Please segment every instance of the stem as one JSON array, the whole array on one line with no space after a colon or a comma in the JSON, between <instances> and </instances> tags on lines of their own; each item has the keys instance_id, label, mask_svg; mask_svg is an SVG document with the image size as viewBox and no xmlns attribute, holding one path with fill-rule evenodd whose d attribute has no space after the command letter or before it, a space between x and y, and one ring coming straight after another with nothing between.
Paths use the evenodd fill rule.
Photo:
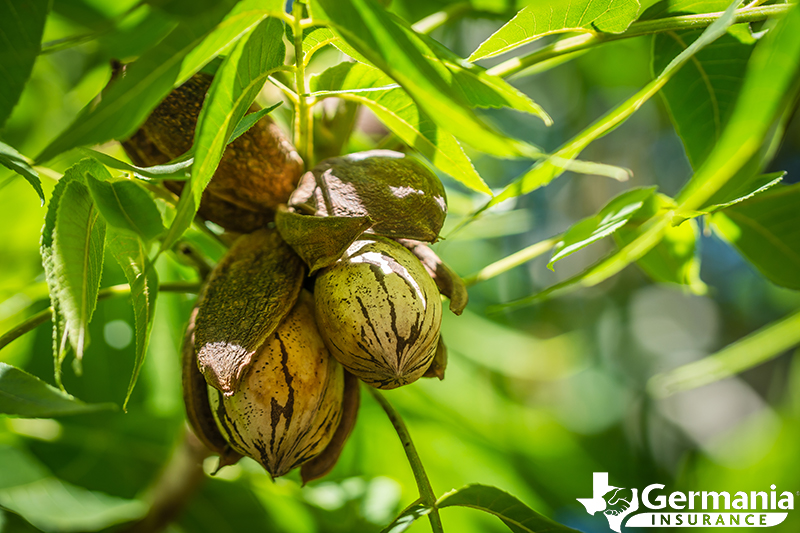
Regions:
<instances>
[{"instance_id":1,"label":"stem","mask_svg":"<svg viewBox=\"0 0 800 533\"><path fill-rule=\"evenodd\" d=\"M434 533L443 533L443 528L436 504L437 500L429 481L423 465L415 448L407 428L399 414L376 388L369 386L365 387L386 413L399 437L403 446L414 475L423 505L430 506L432 510L428 516Z\"/></svg>"},{"instance_id":2,"label":"stem","mask_svg":"<svg viewBox=\"0 0 800 533\"><path fill-rule=\"evenodd\" d=\"M723 12L685 15L635 22L624 32L619 34L597 33L586 33L560 40L524 56L512 58L487 70L489 74L506 77L516 74L527 68L543 61L564 55L596 47L602 43L646 35L681 30L702 28L711 24L723 14ZM777 5L759 6L741 9L735 13L734 23L762 21L769 17L786 13L793 6L790 4L775 4Z\"/></svg>"},{"instance_id":3,"label":"stem","mask_svg":"<svg viewBox=\"0 0 800 533\"><path fill-rule=\"evenodd\" d=\"M703 386L737 374L771 359L787 351L800 343L800 310L790 315L772 323L745 337L731 344L714 354L664 373L653 376L648 382L648 391L653 398L664 398L680 392Z\"/></svg>"},{"instance_id":4,"label":"stem","mask_svg":"<svg viewBox=\"0 0 800 533\"><path fill-rule=\"evenodd\" d=\"M52 318L52 307L49 307L32 316L25 321L9 331L0 337L0 350L14 340L31 331L40 325L48 321Z\"/></svg>"},{"instance_id":5,"label":"stem","mask_svg":"<svg viewBox=\"0 0 800 533\"><path fill-rule=\"evenodd\" d=\"M192 264L194 268L197 272L201 280L207 279L213 269L213 265L209 263L197 249L192 244L187 241L179 241L175 247L175 252Z\"/></svg>"},{"instance_id":6,"label":"stem","mask_svg":"<svg viewBox=\"0 0 800 533\"><path fill-rule=\"evenodd\" d=\"M303 59L303 23L302 18L303 4L297 1L293 2L293 25L295 56L295 85L298 96L295 108L295 129L294 133L295 143L307 169L313 167L313 125L312 110L313 100L308 96L309 90L308 82L305 76L305 67Z\"/></svg>"},{"instance_id":7,"label":"stem","mask_svg":"<svg viewBox=\"0 0 800 533\"><path fill-rule=\"evenodd\" d=\"M468 287L495 277L527 262L543 254L553 248L561 239L562 235L557 236L538 242L504 258L497 261L485 267L476 273L464 279L464 282Z\"/></svg>"},{"instance_id":8,"label":"stem","mask_svg":"<svg viewBox=\"0 0 800 533\"><path fill-rule=\"evenodd\" d=\"M299 105L299 99L297 94L290 88L284 84L274 76L268 76L268 81L269 81L283 92L295 106Z\"/></svg>"},{"instance_id":9,"label":"stem","mask_svg":"<svg viewBox=\"0 0 800 533\"><path fill-rule=\"evenodd\" d=\"M436 29L440 27L448 22L465 14L472 10L472 4L469 2L462 2L460 3L452 4L444 9L428 16L414 23L412 27L417 33L429 34Z\"/></svg>"},{"instance_id":10,"label":"stem","mask_svg":"<svg viewBox=\"0 0 800 533\"><path fill-rule=\"evenodd\" d=\"M18 338L34 329L52 318L53 307L49 307L30 317L0 337L0 350ZM160 285L159 292L196 293L200 291L200 284L192 282L173 282ZM130 295L130 286L127 284L120 284L100 290L98 294L98 301L112 297Z\"/></svg>"}]
</instances>

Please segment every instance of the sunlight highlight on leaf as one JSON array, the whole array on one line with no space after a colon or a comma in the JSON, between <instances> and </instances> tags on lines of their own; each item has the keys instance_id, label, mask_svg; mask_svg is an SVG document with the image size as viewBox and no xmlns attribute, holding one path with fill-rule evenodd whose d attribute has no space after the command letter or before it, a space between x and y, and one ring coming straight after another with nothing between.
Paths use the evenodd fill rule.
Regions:
<instances>
[{"instance_id":1,"label":"sunlight highlight on leaf","mask_svg":"<svg viewBox=\"0 0 800 533\"><path fill-rule=\"evenodd\" d=\"M349 44L403 87L420 107L439 125L469 144L490 154L500 157L535 157L539 150L521 141L504 136L480 120L469 108L469 104L453 88L443 76L443 69L448 72L446 66L425 60L425 53L435 56L416 33L393 20L374 0L315 0L312 4L314 18L320 21L329 21Z\"/></svg>"},{"instance_id":2,"label":"sunlight highlight on leaf","mask_svg":"<svg viewBox=\"0 0 800 533\"><path fill-rule=\"evenodd\" d=\"M162 251L171 247L190 226L199 207L203 191L210 181L221 159L228 140L254 100L269 75L284 64L286 50L282 40L283 22L270 17L264 21L244 40L240 41L226 58L215 76L200 114L195 134L195 158L192 165L191 178L181 195L175 218L162 244Z\"/></svg>"},{"instance_id":3,"label":"sunlight highlight on leaf","mask_svg":"<svg viewBox=\"0 0 800 533\"><path fill-rule=\"evenodd\" d=\"M245 2L237 6L228 18L224 18L234 5L233 0L224 0L213 9L181 21L175 29L157 45L149 50L126 68L125 75L111 84L104 93L101 101L84 109L72 125L63 132L37 157L37 161L46 161L74 147L100 143L112 139L123 139L132 133L144 121L148 114L173 87L180 85L266 16L275 0L256 11L251 2Z\"/></svg>"},{"instance_id":4,"label":"sunlight highlight on leaf","mask_svg":"<svg viewBox=\"0 0 800 533\"><path fill-rule=\"evenodd\" d=\"M647 199L655 193L656 187L629 189L607 203L596 215L584 219L572 225L565 233L561 240L556 246L547 267L553 270L554 263L591 244L603 238L612 234L628 222L644 204Z\"/></svg>"},{"instance_id":5,"label":"sunlight highlight on leaf","mask_svg":"<svg viewBox=\"0 0 800 533\"><path fill-rule=\"evenodd\" d=\"M479 192L491 194L490 190L476 171L463 149L453 135L442 129L422 111L406 93L398 87L386 89L387 84L392 84L393 80L376 69L360 63L343 63L330 68L318 75L311 78L310 86L312 91L345 91L334 96L364 104L369 107L384 124L409 146L418 150L438 168L470 188ZM359 89L378 89L363 92Z\"/></svg>"},{"instance_id":6,"label":"sunlight highlight on leaf","mask_svg":"<svg viewBox=\"0 0 800 533\"><path fill-rule=\"evenodd\" d=\"M470 62L502 54L546 36L563 33L594 33L598 31L610 33L622 33L635 20L640 6L638 0L581 0L565 2L561 0L544 0L528 6L521 10L517 15L481 44L469 57Z\"/></svg>"}]
</instances>

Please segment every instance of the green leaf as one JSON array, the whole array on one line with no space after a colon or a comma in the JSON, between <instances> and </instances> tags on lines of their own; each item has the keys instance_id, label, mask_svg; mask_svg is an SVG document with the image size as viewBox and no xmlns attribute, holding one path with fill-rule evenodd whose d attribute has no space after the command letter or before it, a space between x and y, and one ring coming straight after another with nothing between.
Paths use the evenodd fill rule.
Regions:
<instances>
[{"instance_id":1,"label":"green leaf","mask_svg":"<svg viewBox=\"0 0 800 533\"><path fill-rule=\"evenodd\" d=\"M354 48L344 39L339 34L334 31L337 39L330 43L341 52L356 61L366 65L374 67L375 65L366 57L360 53Z\"/></svg>"},{"instance_id":2,"label":"green leaf","mask_svg":"<svg viewBox=\"0 0 800 533\"><path fill-rule=\"evenodd\" d=\"M145 2L162 11L176 17L185 18L188 16L193 16L200 12L207 11L215 5L214 0L145 0Z\"/></svg>"},{"instance_id":3,"label":"green leaf","mask_svg":"<svg viewBox=\"0 0 800 533\"><path fill-rule=\"evenodd\" d=\"M796 5L782 17L758 43L751 57L746 78L730 119L714 149L677 198L678 208L652 218L642 225L637 236L618 251L575 276L534 295L492 309L528 306L548 296L582 286L593 286L617 273L633 261L640 259L660 242L668 230L669 222L677 215L678 219L689 218L757 156L777 120L786 118L788 105L794 100L800 87L800 8ZM677 63L708 36L720 35L731 22L733 10L739 4L734 2L718 20L707 29L705 33L671 63L665 71ZM774 261L769 261L761 267L769 267L771 274L794 283L791 273L773 272ZM749 201L759 200L764 195L758 195Z\"/></svg>"},{"instance_id":4,"label":"green leaf","mask_svg":"<svg viewBox=\"0 0 800 533\"><path fill-rule=\"evenodd\" d=\"M431 507L421 503L416 502L404 510L397 516L393 522L380 531L383 533L401 533L405 531L417 520L427 515L432 511Z\"/></svg>"},{"instance_id":5,"label":"green leaf","mask_svg":"<svg viewBox=\"0 0 800 533\"><path fill-rule=\"evenodd\" d=\"M312 3L314 19L321 21L329 21L349 44L403 87L420 107L441 127L449 131L464 141L486 153L500 157L534 157L539 155L538 149L517 140L506 137L484 123L469 109L469 105L445 78L447 67L437 62L433 63L425 57L436 56L416 33L400 25L379 5L373 0L316 0Z\"/></svg>"},{"instance_id":6,"label":"green leaf","mask_svg":"<svg viewBox=\"0 0 800 533\"><path fill-rule=\"evenodd\" d=\"M137 380L146 355L149 337L152 327L159 284L157 272L147 256L147 251L140 239L136 236L118 231L112 228L109 232L107 245L111 253L122 268L131 289L131 294L130 298L134 313L136 352L134 368L123 405L123 410L125 410Z\"/></svg>"},{"instance_id":7,"label":"green leaf","mask_svg":"<svg viewBox=\"0 0 800 533\"><path fill-rule=\"evenodd\" d=\"M0 74L3 80L0 86L0 128L4 125L16 104L31 73L36 58L40 50L45 21L50 8L50 0L33 0L22 2L8 0L0 4Z\"/></svg>"},{"instance_id":8,"label":"green leaf","mask_svg":"<svg viewBox=\"0 0 800 533\"><path fill-rule=\"evenodd\" d=\"M581 0L566 2L559 0L542 0L521 10L517 15L481 44L476 51L471 54L468 60L473 61L499 55L546 36L563 33L596 33L597 31L611 33L622 33L635 20L640 6L638 0Z\"/></svg>"},{"instance_id":9,"label":"green leaf","mask_svg":"<svg viewBox=\"0 0 800 533\"><path fill-rule=\"evenodd\" d=\"M269 114L283 103L282 101L273 105L245 115L238 123L228 139L227 144L234 142L238 138L245 133L257 123L261 119Z\"/></svg>"},{"instance_id":10,"label":"green leaf","mask_svg":"<svg viewBox=\"0 0 800 533\"><path fill-rule=\"evenodd\" d=\"M732 26L727 34L697 53L691 61L665 85L661 93L675 128L682 141L692 167L699 168L713 148L729 118L744 80L747 64L756 42L749 30L749 24ZM683 50L700 35L700 31L662 33L654 36L652 65L654 72L658 72L675 56Z\"/></svg>"},{"instance_id":11,"label":"green leaf","mask_svg":"<svg viewBox=\"0 0 800 533\"><path fill-rule=\"evenodd\" d=\"M0 471L4 472L0 480L0 506L20 515L38 529L47 533L100 531L115 525L141 518L147 511L148 505L139 500L128 500L73 485L56 478L38 461L27 453L10 446L1 446L0 451Z\"/></svg>"},{"instance_id":12,"label":"green leaf","mask_svg":"<svg viewBox=\"0 0 800 533\"><path fill-rule=\"evenodd\" d=\"M768 325L730 345L710 356L677 368L666 373L653 376L649 381L647 387L650 394L658 398L666 397L676 393L696 388L724 379L754 367L775 357L800 344L800 310L791 315Z\"/></svg>"},{"instance_id":13,"label":"green leaf","mask_svg":"<svg viewBox=\"0 0 800 533\"><path fill-rule=\"evenodd\" d=\"M742 183L728 182L709 199L708 206L702 209L706 212L712 212L726 208L735 205L767 190L780 183L787 173L784 171L780 171L767 174L754 176Z\"/></svg>"},{"instance_id":14,"label":"green leaf","mask_svg":"<svg viewBox=\"0 0 800 533\"><path fill-rule=\"evenodd\" d=\"M472 107L483 108L500 108L507 107L539 117L547 126L552 125L552 120L542 107L535 103L526 95L498 76L489 74L484 68L465 61L451 51L428 36L421 36L436 55L424 54L431 61L440 61L449 70L452 77L450 83L462 93L465 99Z\"/></svg>"},{"instance_id":15,"label":"green leaf","mask_svg":"<svg viewBox=\"0 0 800 533\"><path fill-rule=\"evenodd\" d=\"M0 362L0 414L29 418L47 418L86 413L115 408L114 404L87 404L20 369L7 364Z\"/></svg>"},{"instance_id":16,"label":"green leaf","mask_svg":"<svg viewBox=\"0 0 800 533\"><path fill-rule=\"evenodd\" d=\"M200 204L203 191L212 178L221 159L228 140L254 100L269 75L285 63L285 46L283 42L283 24L280 20L269 18L259 24L246 40L240 40L226 58L215 76L198 119L194 142L195 156L190 179L181 195L175 218L162 244L162 250L170 248L191 224Z\"/></svg>"},{"instance_id":17,"label":"green leaf","mask_svg":"<svg viewBox=\"0 0 800 533\"><path fill-rule=\"evenodd\" d=\"M340 38L330 28L324 27L313 27L304 32L302 46L304 58L304 62L307 64L313 54L321 48L338 40Z\"/></svg>"},{"instance_id":18,"label":"green leaf","mask_svg":"<svg viewBox=\"0 0 800 533\"><path fill-rule=\"evenodd\" d=\"M662 240L635 262L654 281L662 283L672 283L686 286L693 294L706 294L707 288L700 278L700 260L697 254L697 240L699 233L697 221L690 220L683 224L669 227L665 230ZM656 216L674 208L674 201L665 195L657 194L649 198L644 205L631 219L628 223L613 235L619 246L623 247L634 240L639 234L641 225Z\"/></svg>"},{"instance_id":19,"label":"green leaf","mask_svg":"<svg viewBox=\"0 0 800 533\"><path fill-rule=\"evenodd\" d=\"M758 156L776 121L784 115L788 105L795 97L800 87L800 8L796 5L779 20L757 44L748 65L746 77L727 124L712 151L678 196L680 215L698 210L732 178L749 179L751 175L736 173Z\"/></svg>"},{"instance_id":20,"label":"green leaf","mask_svg":"<svg viewBox=\"0 0 800 533\"><path fill-rule=\"evenodd\" d=\"M652 20L671 16L691 14L710 13L721 12L731 5L729 0L649 0L644 3L647 7L638 20Z\"/></svg>"},{"instance_id":21,"label":"green leaf","mask_svg":"<svg viewBox=\"0 0 800 533\"><path fill-rule=\"evenodd\" d=\"M626 120L665 85L673 75L692 58L694 54L724 34L733 21L734 6L731 6L724 14L705 30L703 34L671 61L667 65L657 77L625 102L599 119L562 146L550 157L542 160L532 167L528 172L517 178L477 213L473 217L488 208L508 199L528 193L548 184L563 173L573 159L592 142L604 136Z\"/></svg>"},{"instance_id":22,"label":"green leaf","mask_svg":"<svg viewBox=\"0 0 800 533\"><path fill-rule=\"evenodd\" d=\"M179 79L175 86L179 86L206 65L210 59L223 54L241 38L245 36L265 18L271 16L279 18L286 14L284 9L286 2L282 0L240 0L220 24L193 50L186 57L182 64Z\"/></svg>"},{"instance_id":23,"label":"green leaf","mask_svg":"<svg viewBox=\"0 0 800 533\"><path fill-rule=\"evenodd\" d=\"M575 173L607 177L622 182L628 181L633 175L630 169L608 164L589 161L578 160L576 159L559 161L556 157L552 157L553 162L556 166L560 166L566 171L571 171Z\"/></svg>"},{"instance_id":24,"label":"green leaf","mask_svg":"<svg viewBox=\"0 0 800 533\"><path fill-rule=\"evenodd\" d=\"M530 296L525 297L506 303L487 307L487 313L496 313L500 311L528 306L558 294L581 287L591 287L615 275L631 263L640 259L662 241L664 235L669 227L669 216L666 214L659 217L654 217L643 224L634 238L627 244L615 252L597 262L580 273Z\"/></svg>"},{"instance_id":25,"label":"green leaf","mask_svg":"<svg viewBox=\"0 0 800 533\"><path fill-rule=\"evenodd\" d=\"M102 272L106 225L92 201L88 188L76 180L72 180L67 186L59 203L54 234L54 248L56 263L57 293L66 321L69 339L78 359L81 359L87 342L86 331L95 309Z\"/></svg>"},{"instance_id":26,"label":"green leaf","mask_svg":"<svg viewBox=\"0 0 800 533\"><path fill-rule=\"evenodd\" d=\"M98 209L107 223L116 228L139 235L147 241L154 239L164 231L161 215L152 197L139 185L133 181L125 179L113 179L103 165L97 164L97 171L87 174L86 182L93 200Z\"/></svg>"},{"instance_id":27,"label":"green leaf","mask_svg":"<svg viewBox=\"0 0 800 533\"><path fill-rule=\"evenodd\" d=\"M184 20L157 45L149 50L133 63L127 66L124 76L114 81L103 93L102 98L97 105L91 104L84 109L72 125L59 135L39 156L37 160L46 161L65 151L78 146L96 144L112 139L122 139L133 133L158 103L176 86L180 85L265 16L262 10L256 12L248 11L241 13L239 8L220 24L216 31L212 32L235 3L233 0L224 0L213 9Z\"/></svg>"},{"instance_id":28,"label":"green leaf","mask_svg":"<svg viewBox=\"0 0 800 533\"><path fill-rule=\"evenodd\" d=\"M55 376L57 384L61 386L61 366L66 354L67 339L76 352L77 362L79 366L86 343L86 330L96 305L102 271L105 236L105 223L93 203L88 189L85 185L85 174L97 172L98 162L86 158L69 168L57 184L52 194L42 231L40 250L53 309L53 350L55 361Z\"/></svg>"},{"instance_id":29,"label":"green leaf","mask_svg":"<svg viewBox=\"0 0 800 533\"><path fill-rule=\"evenodd\" d=\"M54 239L57 213L59 204L64 191L69 183L74 180L82 180L80 173L69 169L57 183L50 198L41 235L40 250L51 302L53 331L53 351L56 383L61 387L61 364L65 356L66 342L66 322L59 297L60 286L58 277L60 258L55 254Z\"/></svg>"},{"instance_id":30,"label":"green leaf","mask_svg":"<svg viewBox=\"0 0 800 533\"><path fill-rule=\"evenodd\" d=\"M765 276L776 284L800 291L800 209L800 183L785 187L778 187L712 215L712 224L715 230L739 250L741 254Z\"/></svg>"},{"instance_id":31,"label":"green leaf","mask_svg":"<svg viewBox=\"0 0 800 533\"><path fill-rule=\"evenodd\" d=\"M516 532L535 533L550 533L555 532L576 533L576 530L555 522L531 509L515 497L495 487L476 484L466 486L443 495L436 504L439 509L454 506L468 507L489 513L499 518L512 530Z\"/></svg>"},{"instance_id":32,"label":"green leaf","mask_svg":"<svg viewBox=\"0 0 800 533\"><path fill-rule=\"evenodd\" d=\"M22 176L29 182L39 196L41 201L41 205L44 205L45 199L41 184L40 178L37 171L31 167L28 161L25 157L12 147L0 141L0 164Z\"/></svg>"},{"instance_id":33,"label":"green leaf","mask_svg":"<svg viewBox=\"0 0 800 533\"><path fill-rule=\"evenodd\" d=\"M785 170L762 175L754 175L746 180L735 178L728 181L707 201L703 207L694 212L682 211L680 215L676 215L673 219L673 225L679 225L685 220L719 211L748 199L767 190L780 183L786 174ZM749 167L748 163L745 168Z\"/></svg>"},{"instance_id":34,"label":"green leaf","mask_svg":"<svg viewBox=\"0 0 800 533\"><path fill-rule=\"evenodd\" d=\"M416 34L411 27L398 20L398 25L410 39L420 41L420 51L431 67L439 73L450 87L451 92L457 95L471 108L500 108L507 107L539 117L548 126L552 124L552 120L542 107L500 77L489 74L484 68L467 62L427 35ZM374 66L366 58L354 50L341 39L330 41L344 53L356 60L369 66Z\"/></svg>"},{"instance_id":35,"label":"green leaf","mask_svg":"<svg viewBox=\"0 0 800 533\"><path fill-rule=\"evenodd\" d=\"M311 78L310 85L312 91L346 91L333 96L361 103L369 107L386 126L408 145L416 149L441 171L446 173L470 188L491 195L491 191L479 175L454 136L441 128L422 111L418 107L404 90L394 85L393 80L377 69L361 63L341 63Z\"/></svg>"},{"instance_id":36,"label":"green leaf","mask_svg":"<svg viewBox=\"0 0 800 533\"><path fill-rule=\"evenodd\" d=\"M592 243L612 234L627 223L644 204L647 199L655 193L656 187L636 188L623 192L608 203L595 215L584 219L572 225L565 233L561 241L556 245L551 258L547 265L552 271L554 263L587 246Z\"/></svg>"},{"instance_id":37,"label":"green leaf","mask_svg":"<svg viewBox=\"0 0 800 533\"><path fill-rule=\"evenodd\" d=\"M81 151L108 167L132 173L143 180L147 178L155 180L167 179L174 180L185 180L189 178L188 169L190 169L193 162L193 157L181 158L182 160L149 167L139 167L120 160L102 152L87 148L82 148Z\"/></svg>"}]
</instances>

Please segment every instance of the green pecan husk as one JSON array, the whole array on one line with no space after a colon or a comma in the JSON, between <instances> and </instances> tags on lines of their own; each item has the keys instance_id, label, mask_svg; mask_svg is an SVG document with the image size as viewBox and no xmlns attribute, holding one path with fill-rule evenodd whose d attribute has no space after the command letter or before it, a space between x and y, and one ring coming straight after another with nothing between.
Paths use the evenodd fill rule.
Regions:
<instances>
[{"instance_id":1,"label":"green pecan husk","mask_svg":"<svg viewBox=\"0 0 800 533\"><path fill-rule=\"evenodd\" d=\"M378 237L355 241L337 262L319 273L315 283L315 309L320 331L333 356L349 371L370 385L383 389L392 389L415 381L425 373L435 356L439 339L442 308L438 288L417 257L397 242Z\"/></svg>"},{"instance_id":2,"label":"green pecan husk","mask_svg":"<svg viewBox=\"0 0 800 533\"><path fill-rule=\"evenodd\" d=\"M256 460L274 477L281 476L320 454L331 441L340 423L343 407L344 380L343 369L329 354L315 324L312 295L304 291L291 312L258 350L247 372L232 394L227 395L209 386L210 406L219 430L233 449Z\"/></svg>"}]
</instances>

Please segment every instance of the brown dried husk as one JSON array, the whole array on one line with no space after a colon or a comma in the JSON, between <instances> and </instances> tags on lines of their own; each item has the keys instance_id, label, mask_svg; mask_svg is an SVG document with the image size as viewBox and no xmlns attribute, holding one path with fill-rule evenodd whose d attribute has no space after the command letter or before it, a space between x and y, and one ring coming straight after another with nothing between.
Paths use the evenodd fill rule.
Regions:
<instances>
[{"instance_id":1,"label":"brown dried husk","mask_svg":"<svg viewBox=\"0 0 800 533\"><path fill-rule=\"evenodd\" d=\"M199 210L200 215L232 231L249 232L262 227L273 218L273 210L279 205L286 202L297 184L303 169L302 160L279 126L266 116L226 147L218 168L204 193ZM149 166L163 164L184 154L192 147L194 132L204 99L213 78L206 74L198 73L168 95L154 110L138 131L121 144L136 165ZM184 182L165 180L165 186L173 192L180 193ZM257 111L258 107L254 105L249 112Z\"/></svg>"},{"instance_id":2,"label":"brown dried husk","mask_svg":"<svg viewBox=\"0 0 800 533\"><path fill-rule=\"evenodd\" d=\"M421 262L439 289L440 293L450 299L449 309L456 315L461 315L468 303L468 294L466 286L462 279L446 264L438 256L427 244L411 239L398 239L398 242L411 251Z\"/></svg>"},{"instance_id":3,"label":"brown dried husk","mask_svg":"<svg viewBox=\"0 0 800 533\"><path fill-rule=\"evenodd\" d=\"M303 176L288 205L298 212L319 217L327 216L344 217L368 217L373 222L367 233L393 238L407 238L430 242L437 240L446 216L446 198L444 188L436 175L420 162L401 153L385 150L372 150L324 160Z\"/></svg>"},{"instance_id":4,"label":"brown dried husk","mask_svg":"<svg viewBox=\"0 0 800 533\"><path fill-rule=\"evenodd\" d=\"M232 449L219 430L210 407L207 383L198 368L194 348L194 332L197 307L192 312L185 334L182 349L182 387L184 403L188 421L193 431L200 441L210 450L220 455L219 467L232 464L241 459L241 455Z\"/></svg>"}]
</instances>

